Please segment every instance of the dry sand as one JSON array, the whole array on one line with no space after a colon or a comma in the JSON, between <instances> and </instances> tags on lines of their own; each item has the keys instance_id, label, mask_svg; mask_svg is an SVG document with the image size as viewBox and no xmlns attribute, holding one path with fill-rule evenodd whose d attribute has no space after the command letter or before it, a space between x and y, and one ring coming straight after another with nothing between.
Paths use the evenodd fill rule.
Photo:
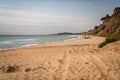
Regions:
<instances>
[{"instance_id":1,"label":"dry sand","mask_svg":"<svg viewBox=\"0 0 120 80\"><path fill-rule=\"evenodd\" d=\"M98 48L98 44L105 40L101 37L92 37L92 39L84 39L72 40L63 42L59 42L48 44L39 45L27 47L13 49L5 50L1 50L0 53L0 80L120 80L120 42L117 42L109 44L103 48Z\"/></svg>"}]
</instances>

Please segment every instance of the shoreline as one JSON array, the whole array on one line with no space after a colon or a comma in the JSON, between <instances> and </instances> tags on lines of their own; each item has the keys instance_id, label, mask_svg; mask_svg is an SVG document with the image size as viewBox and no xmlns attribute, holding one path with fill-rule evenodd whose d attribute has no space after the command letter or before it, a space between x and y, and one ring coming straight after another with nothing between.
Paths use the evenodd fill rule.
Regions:
<instances>
[{"instance_id":1,"label":"shoreline","mask_svg":"<svg viewBox=\"0 0 120 80\"><path fill-rule=\"evenodd\" d=\"M80 36L78 36L75 38L68 39L57 41L48 42L35 44L29 44L17 47L11 48L0 49L0 51L11 50L15 49L19 49L29 47L41 45L43 45L55 43L58 42L56 43L60 42L64 42L74 40L80 39L81 38L79 37L83 35L78 35Z\"/></svg>"},{"instance_id":2,"label":"shoreline","mask_svg":"<svg viewBox=\"0 0 120 80\"><path fill-rule=\"evenodd\" d=\"M84 35L79 35L79 37L69 39L58 41L49 42L37 44L27 45L29 46L26 45L18 47L13 48L1 49L0 50L1 51L14 50L18 49L27 48L39 46L43 47L41 46L47 46L51 45L52 46L57 44L69 42L68 43L71 41L85 40L88 40L92 38L87 39L83 38ZM92 35L85 35L88 36L94 38L98 37L101 38L105 38L103 37Z\"/></svg>"}]
</instances>

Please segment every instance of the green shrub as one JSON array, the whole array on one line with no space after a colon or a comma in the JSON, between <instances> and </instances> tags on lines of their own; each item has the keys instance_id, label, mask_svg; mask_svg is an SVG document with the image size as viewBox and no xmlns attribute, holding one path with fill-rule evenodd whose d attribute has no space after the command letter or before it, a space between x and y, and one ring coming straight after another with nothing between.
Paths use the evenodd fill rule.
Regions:
<instances>
[{"instance_id":1,"label":"green shrub","mask_svg":"<svg viewBox=\"0 0 120 80\"><path fill-rule=\"evenodd\" d=\"M101 48L105 46L106 44L105 40L103 43L102 41L101 45L100 43L98 47Z\"/></svg>"},{"instance_id":2,"label":"green shrub","mask_svg":"<svg viewBox=\"0 0 120 80\"><path fill-rule=\"evenodd\" d=\"M105 41L98 45L100 46L97 47L101 48L105 46L106 44L114 42L120 39L120 37L118 36L108 36L105 40Z\"/></svg>"},{"instance_id":3,"label":"green shrub","mask_svg":"<svg viewBox=\"0 0 120 80\"><path fill-rule=\"evenodd\" d=\"M105 41L107 43L109 43L117 41L117 38L115 37L107 37Z\"/></svg>"}]
</instances>

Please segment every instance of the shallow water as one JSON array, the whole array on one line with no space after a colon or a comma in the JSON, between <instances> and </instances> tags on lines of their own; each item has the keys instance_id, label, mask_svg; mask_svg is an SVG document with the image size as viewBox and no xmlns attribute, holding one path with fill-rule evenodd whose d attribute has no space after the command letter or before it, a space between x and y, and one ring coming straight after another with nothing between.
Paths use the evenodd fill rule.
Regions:
<instances>
[{"instance_id":1,"label":"shallow water","mask_svg":"<svg viewBox=\"0 0 120 80\"><path fill-rule=\"evenodd\" d=\"M61 41L69 39L77 38L80 36L78 35L0 35L0 49L14 48L24 46L39 44L44 43L53 42L57 41Z\"/></svg>"}]
</instances>

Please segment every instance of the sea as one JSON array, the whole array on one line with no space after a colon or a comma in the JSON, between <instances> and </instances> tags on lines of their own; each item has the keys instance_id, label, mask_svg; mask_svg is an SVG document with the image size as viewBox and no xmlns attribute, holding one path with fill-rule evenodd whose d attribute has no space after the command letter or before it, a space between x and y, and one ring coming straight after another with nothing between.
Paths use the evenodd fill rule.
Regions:
<instances>
[{"instance_id":1,"label":"sea","mask_svg":"<svg viewBox=\"0 0 120 80\"><path fill-rule=\"evenodd\" d=\"M48 43L60 41L65 41L78 38L81 36L79 35L0 35L0 50L3 49L15 48L20 47L28 46L40 44Z\"/></svg>"}]
</instances>

